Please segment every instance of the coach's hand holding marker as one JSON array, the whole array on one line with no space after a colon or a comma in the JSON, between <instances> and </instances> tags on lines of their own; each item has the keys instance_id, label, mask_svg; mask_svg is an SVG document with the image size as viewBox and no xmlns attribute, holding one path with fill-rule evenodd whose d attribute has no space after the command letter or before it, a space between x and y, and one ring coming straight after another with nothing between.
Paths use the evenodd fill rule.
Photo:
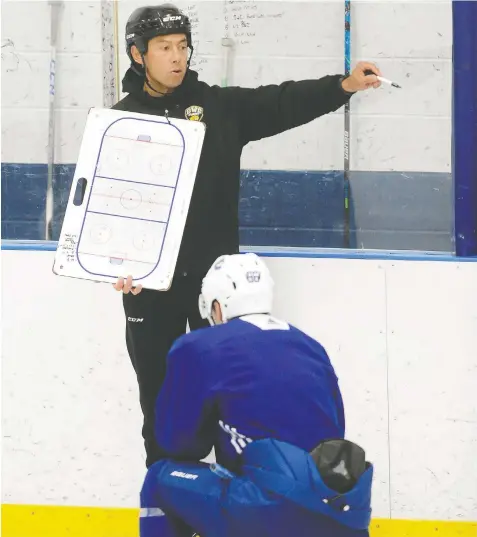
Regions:
<instances>
[{"instance_id":1,"label":"coach's hand holding marker","mask_svg":"<svg viewBox=\"0 0 477 537\"><path fill-rule=\"evenodd\" d=\"M390 85L396 88L401 88L401 86L394 82L388 79L383 77L381 72L377 66L368 62L359 62L348 78L343 78L342 85L343 89L347 92L352 93L365 90L372 88L378 89L382 83Z\"/></svg>"},{"instance_id":2,"label":"coach's hand holding marker","mask_svg":"<svg viewBox=\"0 0 477 537\"><path fill-rule=\"evenodd\" d=\"M354 93L358 91L369 90L371 87L376 88L380 88L381 82L377 79L382 75L378 67L372 63L368 62L359 62L348 77L345 77L342 81L342 86L343 90L349 93Z\"/></svg>"}]
</instances>

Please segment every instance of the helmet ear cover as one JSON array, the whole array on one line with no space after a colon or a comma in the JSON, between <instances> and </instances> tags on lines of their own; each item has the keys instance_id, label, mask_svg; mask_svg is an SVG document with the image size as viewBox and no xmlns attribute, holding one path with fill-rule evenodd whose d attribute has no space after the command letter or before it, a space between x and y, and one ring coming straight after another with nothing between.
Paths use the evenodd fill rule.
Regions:
<instances>
[{"instance_id":1,"label":"helmet ear cover","mask_svg":"<svg viewBox=\"0 0 477 537\"><path fill-rule=\"evenodd\" d=\"M131 61L135 61L134 60L131 52L132 46L136 46L141 56L145 55L147 51L147 47L149 39L144 39L143 37L139 37L137 38L136 38L135 42L128 46L128 56L130 57Z\"/></svg>"}]
</instances>

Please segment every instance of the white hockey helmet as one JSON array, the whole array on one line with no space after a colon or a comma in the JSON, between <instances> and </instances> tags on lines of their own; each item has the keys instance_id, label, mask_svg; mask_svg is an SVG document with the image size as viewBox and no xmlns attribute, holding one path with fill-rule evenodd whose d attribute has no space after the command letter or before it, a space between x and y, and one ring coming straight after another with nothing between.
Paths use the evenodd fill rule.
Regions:
<instances>
[{"instance_id":1,"label":"white hockey helmet","mask_svg":"<svg viewBox=\"0 0 477 537\"><path fill-rule=\"evenodd\" d=\"M214 324L212 317L212 309L215 299L220 305L224 322L243 315L263 313L267 314L271 313L273 298L273 291L274 283L267 266L256 254L248 253L244 254L225 255L218 258L209 270L202 282L202 290L199 300L199 306L201 317L209 320L210 324Z\"/></svg>"}]
</instances>

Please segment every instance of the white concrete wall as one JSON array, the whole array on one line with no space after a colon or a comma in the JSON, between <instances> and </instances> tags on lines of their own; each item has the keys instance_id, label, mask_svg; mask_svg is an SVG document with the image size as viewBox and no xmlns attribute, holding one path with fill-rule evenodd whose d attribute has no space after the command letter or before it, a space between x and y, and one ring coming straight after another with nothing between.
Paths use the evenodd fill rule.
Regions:
<instances>
[{"instance_id":1,"label":"white concrete wall","mask_svg":"<svg viewBox=\"0 0 477 537\"><path fill-rule=\"evenodd\" d=\"M265 258L276 281L275 313L310 333L325 345L338 373L346 407L348 437L362 444L376 466L373 506L375 517L422 519L477 520L476 468L477 436L477 301L477 263L427 262L282 258ZM144 472L141 419L135 376L126 353L121 296L108 285L58 277L51 273L54 252L2 252L2 501L6 503L136 507Z\"/></svg>"},{"instance_id":2,"label":"white concrete wall","mask_svg":"<svg viewBox=\"0 0 477 537\"><path fill-rule=\"evenodd\" d=\"M16 0L3 0L1 23L2 53L2 162L25 163L47 163L50 47L50 8L45 0L20 1ZM60 163L74 163L77 159L87 113L91 106L102 106L102 54L100 2L96 0L64 2L61 14L57 50L57 97L55 162Z\"/></svg>"},{"instance_id":3,"label":"white concrete wall","mask_svg":"<svg viewBox=\"0 0 477 537\"><path fill-rule=\"evenodd\" d=\"M402 91L388 88L355 96L352 101L351 149L352 169L448 172L451 160L451 73L452 17L450 0L399 2L354 0L352 10L352 61L366 59L377 62L385 75L402 83ZM233 2L213 0L190 3L181 1L177 4L190 13L195 24L194 39L197 49L193 64L203 79L211 83L220 83L222 70L221 38L227 35L236 42L230 83L249 86L314 77L343 71L343 2L336 0L326 2L268 1ZM46 162L49 46L49 9L45 0L20 1L4 0L2 4L2 162ZM65 2L61 22L57 73L58 93L56 160L62 163L75 163L88 108L102 105L102 68L101 9L99 0ZM242 162L244 168L271 169L308 169L313 170L342 168L343 109L311 124L273 138L251 144L246 148ZM121 78L128 64L124 48L124 25L132 10L145 2L119 0L119 50ZM27 18L20 13L25 9L29 12ZM229 24L228 35L225 26L227 16Z\"/></svg>"}]
</instances>

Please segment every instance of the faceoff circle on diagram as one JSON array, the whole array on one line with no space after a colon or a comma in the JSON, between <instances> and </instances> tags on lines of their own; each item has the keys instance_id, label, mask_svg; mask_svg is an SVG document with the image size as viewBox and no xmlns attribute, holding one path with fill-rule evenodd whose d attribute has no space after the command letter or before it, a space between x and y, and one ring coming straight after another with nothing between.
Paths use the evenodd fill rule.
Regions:
<instances>
[{"instance_id":1,"label":"faceoff circle on diagram","mask_svg":"<svg viewBox=\"0 0 477 537\"><path fill-rule=\"evenodd\" d=\"M121 205L126 209L134 209L138 207L142 201L142 197L140 193L136 190L131 189L124 192L121 196Z\"/></svg>"}]
</instances>

